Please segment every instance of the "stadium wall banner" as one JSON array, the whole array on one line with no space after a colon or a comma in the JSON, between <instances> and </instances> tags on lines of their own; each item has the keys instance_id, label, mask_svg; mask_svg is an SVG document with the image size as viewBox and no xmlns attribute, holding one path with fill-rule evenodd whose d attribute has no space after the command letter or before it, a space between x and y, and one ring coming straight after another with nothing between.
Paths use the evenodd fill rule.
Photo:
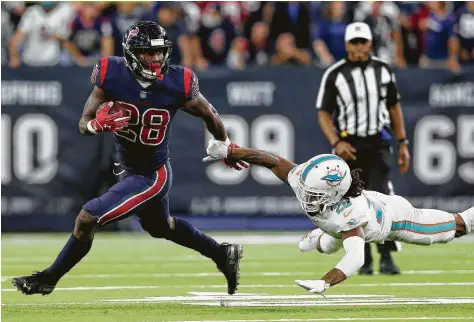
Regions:
<instances>
[{"instance_id":1,"label":"stadium wall banner","mask_svg":"<svg viewBox=\"0 0 474 322\"><path fill-rule=\"evenodd\" d=\"M14 69L2 68L1 170L2 190L2 231L71 231L75 217L83 204L112 185L115 177L111 176L113 139L110 135L87 137L79 135L77 123L91 89L89 69L76 67L60 68L22 68ZM474 69L465 69L461 75L454 76L447 71L408 69L395 72L401 96L412 157L411 169L405 176L399 176L394 145L393 170L393 185L396 193L405 196L417 207L443 209L454 213L474 205ZM281 182L267 169L255 167L241 171L230 170L221 163L202 163L209 134L204 130L201 120L179 112L172 125L170 154L173 171L173 185L170 195L172 213L188 216L205 229L303 229L311 226L305 218L290 188ZM276 153L297 163L303 162L316 154L330 152L330 148L318 126L315 103L318 87L324 71L316 68L282 68L256 68L238 72L217 69L198 74L201 92L218 110L233 141L238 144Z\"/></svg>"}]
</instances>

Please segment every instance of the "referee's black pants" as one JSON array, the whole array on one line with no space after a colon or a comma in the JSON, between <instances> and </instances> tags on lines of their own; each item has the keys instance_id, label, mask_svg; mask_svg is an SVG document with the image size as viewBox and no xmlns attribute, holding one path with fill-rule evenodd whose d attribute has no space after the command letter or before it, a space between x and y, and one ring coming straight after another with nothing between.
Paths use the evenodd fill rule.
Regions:
<instances>
[{"instance_id":1,"label":"referee's black pants","mask_svg":"<svg viewBox=\"0 0 474 322\"><path fill-rule=\"evenodd\" d=\"M356 160L349 160L347 162L351 170L359 168L363 171L360 174L361 179L365 182L365 189L371 190L386 194L394 193L391 190L390 177L390 173L393 161L393 157L389 143L384 143L373 145L369 145L358 142L349 142L357 149ZM376 244L382 260L392 261L390 251L396 249L396 244L392 241L385 241L384 244ZM365 249L365 266L372 264L372 258L370 244L366 242Z\"/></svg>"}]
</instances>

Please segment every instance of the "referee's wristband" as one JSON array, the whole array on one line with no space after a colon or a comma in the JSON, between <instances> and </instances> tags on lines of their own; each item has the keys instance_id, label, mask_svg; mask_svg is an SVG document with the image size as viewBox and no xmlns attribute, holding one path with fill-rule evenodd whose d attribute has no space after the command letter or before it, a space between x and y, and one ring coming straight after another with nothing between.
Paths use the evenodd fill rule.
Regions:
<instances>
[{"instance_id":1,"label":"referee's wristband","mask_svg":"<svg viewBox=\"0 0 474 322\"><path fill-rule=\"evenodd\" d=\"M336 148L336 147L341 141L339 138L333 145L332 143L332 148Z\"/></svg>"},{"instance_id":2,"label":"referee's wristband","mask_svg":"<svg viewBox=\"0 0 474 322\"><path fill-rule=\"evenodd\" d=\"M405 145L409 145L409 140L405 138L397 140L397 142L398 146Z\"/></svg>"}]
</instances>

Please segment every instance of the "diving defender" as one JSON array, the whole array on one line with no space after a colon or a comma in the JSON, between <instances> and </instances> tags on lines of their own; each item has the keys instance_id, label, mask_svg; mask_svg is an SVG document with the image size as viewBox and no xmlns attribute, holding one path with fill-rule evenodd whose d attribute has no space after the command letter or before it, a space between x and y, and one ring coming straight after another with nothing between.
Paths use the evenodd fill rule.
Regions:
<instances>
[{"instance_id":1,"label":"diving defender","mask_svg":"<svg viewBox=\"0 0 474 322\"><path fill-rule=\"evenodd\" d=\"M329 255L343 246L345 254L336 266L319 280L295 280L298 285L313 293L322 293L328 288L341 282L358 271L364 263L364 242L382 242L386 240L393 240L415 245L429 245L439 243L448 243L454 239L474 232L474 206L460 213L450 213L434 209L416 209L405 198L395 195L387 195L373 191L364 190L364 183L359 177L360 169L351 170L345 161L340 156L328 154L317 155L304 163L297 165L281 157L258 150L246 148L229 147L223 142L211 138L207 150L208 156L202 161L209 161L228 158L235 162L242 161L268 168L280 179L291 187L309 219L318 227L304 236L298 244L301 251L315 250Z\"/></svg>"}]
</instances>

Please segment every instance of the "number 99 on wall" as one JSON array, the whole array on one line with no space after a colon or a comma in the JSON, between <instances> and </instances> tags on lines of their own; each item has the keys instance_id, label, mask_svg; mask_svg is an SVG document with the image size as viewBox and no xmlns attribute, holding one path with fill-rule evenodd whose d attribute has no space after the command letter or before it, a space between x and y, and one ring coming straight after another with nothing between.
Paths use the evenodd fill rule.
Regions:
<instances>
[{"instance_id":1,"label":"number 99 on wall","mask_svg":"<svg viewBox=\"0 0 474 322\"><path fill-rule=\"evenodd\" d=\"M249 124L243 117L236 115L221 115L221 118L232 141L238 145L262 150L279 155L286 159L290 160L294 160L294 128L292 123L286 116L276 115L263 115L258 117ZM206 173L211 182L222 185L235 185L242 182L250 176L259 183L265 185L275 185L283 183L269 170L262 167L250 167L250 171L237 171L227 167L223 162L215 162L206 167ZM211 137L210 133L206 132L205 141L205 146Z\"/></svg>"}]
</instances>

